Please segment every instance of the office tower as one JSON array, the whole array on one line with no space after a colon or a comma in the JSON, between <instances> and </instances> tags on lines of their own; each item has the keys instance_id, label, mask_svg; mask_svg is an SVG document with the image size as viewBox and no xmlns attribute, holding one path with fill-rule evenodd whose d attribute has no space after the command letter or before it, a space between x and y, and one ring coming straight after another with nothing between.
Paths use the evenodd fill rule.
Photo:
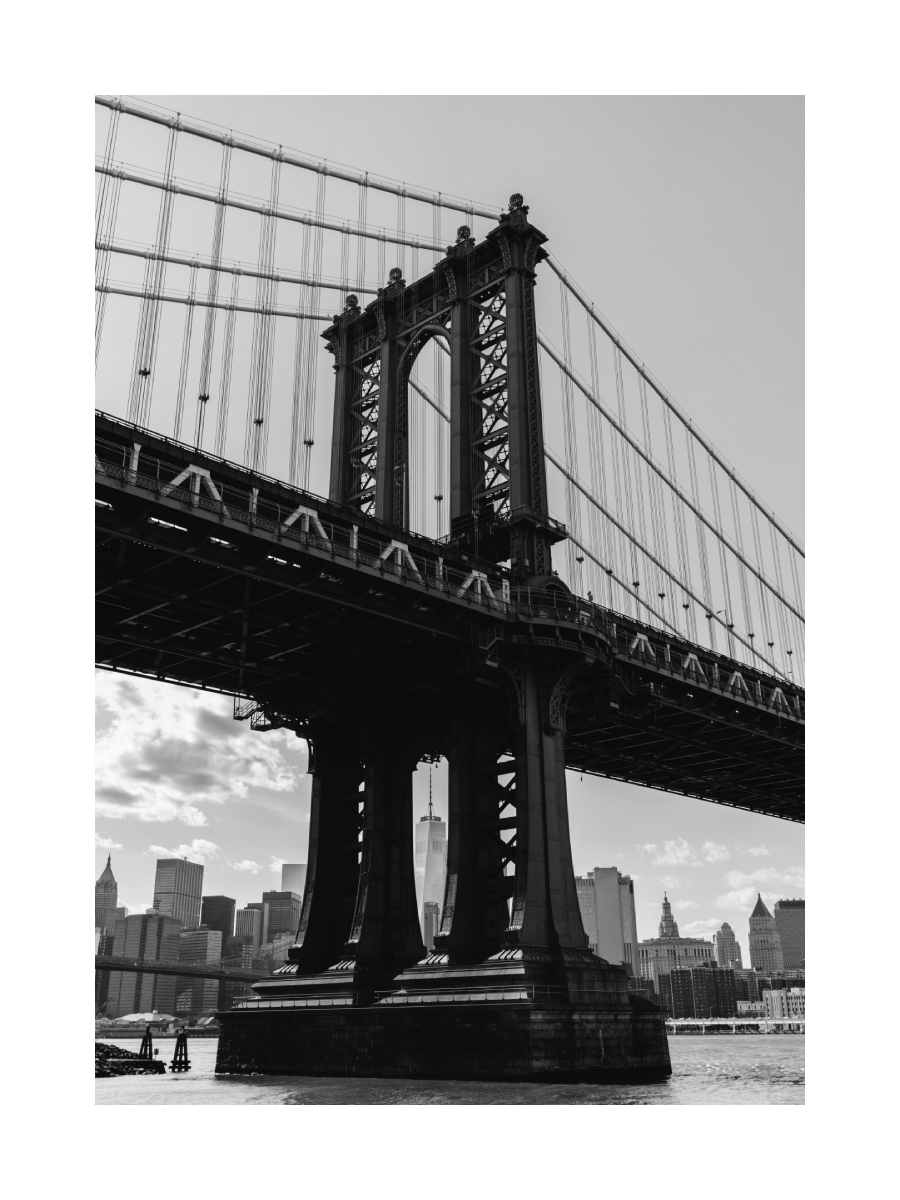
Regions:
<instances>
[{"instance_id":1,"label":"office tower","mask_svg":"<svg viewBox=\"0 0 900 1200\"><path fill-rule=\"evenodd\" d=\"M95 928L99 928L102 934L113 933L117 914L118 895L117 884L111 868L111 855L109 855L106 866L95 884Z\"/></svg>"},{"instance_id":2,"label":"office tower","mask_svg":"<svg viewBox=\"0 0 900 1200\"><path fill-rule=\"evenodd\" d=\"M716 963L715 948L712 943L703 939L681 937L666 895L664 896L658 939L646 939L639 944L639 972L643 978L651 979L658 990L660 978L676 969L688 969Z\"/></svg>"},{"instance_id":3,"label":"office tower","mask_svg":"<svg viewBox=\"0 0 900 1200\"><path fill-rule=\"evenodd\" d=\"M730 925L726 922L713 937L716 950L716 960L719 967L723 968L742 969L742 963L741 950Z\"/></svg>"},{"instance_id":4,"label":"office tower","mask_svg":"<svg viewBox=\"0 0 900 1200\"><path fill-rule=\"evenodd\" d=\"M280 935L285 934L296 935L299 925L302 902L302 896L292 891L271 891L263 893L263 905L268 904L268 918L266 940L272 943Z\"/></svg>"},{"instance_id":5,"label":"office tower","mask_svg":"<svg viewBox=\"0 0 900 1200\"><path fill-rule=\"evenodd\" d=\"M178 920L184 928L200 926L203 866L184 859L157 859L153 906L158 913Z\"/></svg>"},{"instance_id":6,"label":"office tower","mask_svg":"<svg viewBox=\"0 0 900 1200\"><path fill-rule=\"evenodd\" d=\"M237 910L235 918L234 940L243 942L252 946L255 955L262 941L262 926L263 914L258 907L249 906L243 909Z\"/></svg>"},{"instance_id":7,"label":"office tower","mask_svg":"<svg viewBox=\"0 0 900 1200\"><path fill-rule=\"evenodd\" d=\"M434 950L434 938L440 927L440 908L438 904L432 901L424 901L424 923L423 938L426 949L430 952Z\"/></svg>"},{"instance_id":8,"label":"office tower","mask_svg":"<svg viewBox=\"0 0 900 1200\"><path fill-rule=\"evenodd\" d=\"M265 944L268 940L269 907L267 903L261 902L253 902L246 906L247 910L258 911L260 915L259 936L259 940L258 945Z\"/></svg>"},{"instance_id":9,"label":"office tower","mask_svg":"<svg viewBox=\"0 0 900 1200\"><path fill-rule=\"evenodd\" d=\"M217 896L203 896L201 908L201 925L213 930L218 930L222 935L221 943L223 948L234 932L236 901L231 898L219 895Z\"/></svg>"},{"instance_id":10,"label":"office tower","mask_svg":"<svg viewBox=\"0 0 900 1200\"><path fill-rule=\"evenodd\" d=\"M785 969L790 970L805 968L805 900L799 899L782 900L776 902L774 906L774 917L781 942Z\"/></svg>"},{"instance_id":11,"label":"office tower","mask_svg":"<svg viewBox=\"0 0 900 1200\"><path fill-rule=\"evenodd\" d=\"M750 918L749 929L750 961L753 969L766 973L784 972L784 959L780 937L775 920L762 901L758 892L758 899Z\"/></svg>"},{"instance_id":12,"label":"office tower","mask_svg":"<svg viewBox=\"0 0 900 1200\"><path fill-rule=\"evenodd\" d=\"M181 923L171 917L150 912L142 915L136 914L117 921L113 945L113 956L171 962L179 960ZM161 1013L174 1014L176 977L143 973L110 971L107 1015L113 1017L156 1010Z\"/></svg>"},{"instance_id":13,"label":"office tower","mask_svg":"<svg viewBox=\"0 0 900 1200\"><path fill-rule=\"evenodd\" d=\"M192 976L178 976L176 988L175 1011L177 1015L195 1018L202 1014L214 1011L218 1004L219 980L205 979ZM201 925L197 928L183 929L179 935L179 961L194 964L218 962L222 956L223 933Z\"/></svg>"},{"instance_id":14,"label":"office tower","mask_svg":"<svg viewBox=\"0 0 900 1200\"><path fill-rule=\"evenodd\" d=\"M637 933L633 883L630 877L620 873L616 867L596 868L586 877L576 877L576 890L585 930L591 950L605 960L616 965L624 965L630 975L637 974Z\"/></svg>"},{"instance_id":15,"label":"office tower","mask_svg":"<svg viewBox=\"0 0 900 1200\"><path fill-rule=\"evenodd\" d=\"M737 1003L733 970L711 967L677 968L660 977L660 1002L673 1018L727 1018L737 1014Z\"/></svg>"},{"instance_id":16,"label":"office tower","mask_svg":"<svg viewBox=\"0 0 900 1200\"><path fill-rule=\"evenodd\" d=\"M581 914L583 927L588 940L590 950L594 953L598 953L598 940L597 919L595 897L595 882L593 872L583 876L575 876L576 892Z\"/></svg>"},{"instance_id":17,"label":"office tower","mask_svg":"<svg viewBox=\"0 0 900 1200\"><path fill-rule=\"evenodd\" d=\"M429 795L428 811L415 825L415 858L414 862L417 905L421 930L425 940L425 904L436 904L438 908L438 922L443 907L446 872L446 823L434 814L432 800ZM429 789L432 784L429 777Z\"/></svg>"},{"instance_id":18,"label":"office tower","mask_svg":"<svg viewBox=\"0 0 900 1200\"><path fill-rule=\"evenodd\" d=\"M302 897L304 893L307 869L307 864L290 864L284 863L282 867L281 884L281 891L293 891Z\"/></svg>"}]
</instances>

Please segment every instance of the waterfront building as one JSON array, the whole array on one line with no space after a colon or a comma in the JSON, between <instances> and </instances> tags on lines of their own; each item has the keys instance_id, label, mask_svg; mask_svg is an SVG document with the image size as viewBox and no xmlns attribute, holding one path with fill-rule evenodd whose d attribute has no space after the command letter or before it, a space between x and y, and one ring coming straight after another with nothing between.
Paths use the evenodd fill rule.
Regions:
<instances>
[{"instance_id":1,"label":"waterfront building","mask_svg":"<svg viewBox=\"0 0 900 1200\"><path fill-rule=\"evenodd\" d=\"M201 922L201 907L203 866L189 861L185 858L157 859L153 903L153 909L180 922L183 928L198 927Z\"/></svg>"},{"instance_id":2,"label":"waterfront building","mask_svg":"<svg viewBox=\"0 0 900 1200\"><path fill-rule=\"evenodd\" d=\"M775 990L796 987L805 987L805 971L786 971L773 974L767 974L757 973L757 983L760 999L762 999L763 992L767 990Z\"/></svg>"},{"instance_id":3,"label":"waterfront building","mask_svg":"<svg viewBox=\"0 0 900 1200\"><path fill-rule=\"evenodd\" d=\"M678 968L660 977L659 986L660 1002L673 1018L727 1018L737 1014L737 1006L733 970L710 966L688 969Z\"/></svg>"},{"instance_id":4,"label":"waterfront building","mask_svg":"<svg viewBox=\"0 0 900 1200\"><path fill-rule=\"evenodd\" d=\"M203 1013L215 1010L218 1002L219 981L179 975L176 987L175 1014L182 1016L197 1017ZM179 961L194 964L218 963L221 959L223 936L220 930L201 926L196 928L182 929L179 935Z\"/></svg>"},{"instance_id":5,"label":"waterfront building","mask_svg":"<svg viewBox=\"0 0 900 1200\"><path fill-rule=\"evenodd\" d=\"M719 967L725 969L742 969L743 965L740 946L737 941L731 926L725 921L719 931L712 936L716 950L716 960Z\"/></svg>"},{"instance_id":6,"label":"waterfront building","mask_svg":"<svg viewBox=\"0 0 900 1200\"><path fill-rule=\"evenodd\" d=\"M762 999L765 1017L788 1020L805 1018L805 988L796 987L788 989L769 989L763 992Z\"/></svg>"},{"instance_id":7,"label":"waterfront building","mask_svg":"<svg viewBox=\"0 0 900 1200\"><path fill-rule=\"evenodd\" d=\"M637 937L634 889L631 877L620 873L616 867L596 868L584 877L576 876L576 890L583 923L591 951L614 965L624 965L630 976L638 973Z\"/></svg>"},{"instance_id":8,"label":"waterfront building","mask_svg":"<svg viewBox=\"0 0 900 1200\"><path fill-rule=\"evenodd\" d=\"M655 1004L659 1004L659 998L651 980L643 978L639 976L631 976L627 979L626 984L628 993L637 995Z\"/></svg>"},{"instance_id":9,"label":"waterfront building","mask_svg":"<svg viewBox=\"0 0 900 1200\"><path fill-rule=\"evenodd\" d=\"M265 944L268 940L269 907L267 903L261 902L252 902L245 907L249 910L257 910L260 914L259 938L258 945Z\"/></svg>"},{"instance_id":10,"label":"waterfront building","mask_svg":"<svg viewBox=\"0 0 900 1200\"><path fill-rule=\"evenodd\" d=\"M737 1015L740 1017L763 1017L765 1014L765 1007L762 1001L737 1000Z\"/></svg>"},{"instance_id":11,"label":"waterfront building","mask_svg":"<svg viewBox=\"0 0 900 1200\"><path fill-rule=\"evenodd\" d=\"M202 896L201 913L201 925L213 930L217 930L222 934L221 943L223 947L227 944L228 938L234 934L236 900L225 896Z\"/></svg>"},{"instance_id":12,"label":"waterfront building","mask_svg":"<svg viewBox=\"0 0 900 1200\"><path fill-rule=\"evenodd\" d=\"M773 912L776 925L781 942L785 970L805 969L805 899L782 899L775 903Z\"/></svg>"},{"instance_id":13,"label":"waterfront building","mask_svg":"<svg viewBox=\"0 0 900 1200\"><path fill-rule=\"evenodd\" d=\"M95 928L99 928L102 934L113 933L118 913L117 905L118 901L117 883L111 868L111 855L108 855L107 864L95 884Z\"/></svg>"},{"instance_id":14,"label":"waterfront building","mask_svg":"<svg viewBox=\"0 0 900 1200\"><path fill-rule=\"evenodd\" d=\"M646 939L639 944L638 971L643 978L651 980L658 992L660 978L676 969L688 969L716 964L715 948L712 942L702 939L681 937L666 894L664 896L658 938Z\"/></svg>"},{"instance_id":15,"label":"waterfront building","mask_svg":"<svg viewBox=\"0 0 900 1200\"><path fill-rule=\"evenodd\" d=\"M735 968L734 972L736 997L739 1002L755 1003L760 1002L759 977L758 973L750 969L739 969Z\"/></svg>"},{"instance_id":16,"label":"waterfront building","mask_svg":"<svg viewBox=\"0 0 900 1200\"><path fill-rule=\"evenodd\" d=\"M262 902L268 906L268 916L266 934L267 941L274 942L279 935L289 934L292 940L296 935L299 925L302 903L302 895L292 891L271 891L263 893Z\"/></svg>"},{"instance_id":17,"label":"waterfront building","mask_svg":"<svg viewBox=\"0 0 900 1200\"><path fill-rule=\"evenodd\" d=\"M290 864L286 863L282 865L281 886L282 891L293 891L302 897L304 893L307 870L307 864Z\"/></svg>"},{"instance_id":18,"label":"waterfront building","mask_svg":"<svg viewBox=\"0 0 900 1200\"><path fill-rule=\"evenodd\" d=\"M114 956L171 962L179 960L181 923L171 917L151 911L145 914L136 914L117 921L112 952ZM176 976L147 973L110 971L106 1014L112 1018L138 1012L157 1011L170 1014L174 1012Z\"/></svg>"},{"instance_id":19,"label":"waterfront building","mask_svg":"<svg viewBox=\"0 0 900 1200\"><path fill-rule=\"evenodd\" d=\"M446 823L434 814L432 801L429 796L428 812L415 824L415 854L414 863L416 895L420 924L426 945L425 926L426 905L437 905L438 923L443 905L446 874Z\"/></svg>"},{"instance_id":20,"label":"waterfront building","mask_svg":"<svg viewBox=\"0 0 900 1200\"><path fill-rule=\"evenodd\" d=\"M749 926L750 962L753 969L763 972L783 972L785 967L780 937L775 921L758 893L758 899L750 918Z\"/></svg>"},{"instance_id":21,"label":"waterfront building","mask_svg":"<svg viewBox=\"0 0 900 1200\"><path fill-rule=\"evenodd\" d=\"M250 939L245 943L252 946L255 955L263 940L262 935L263 914L258 907L250 905L236 912L235 920L234 939Z\"/></svg>"}]
</instances>

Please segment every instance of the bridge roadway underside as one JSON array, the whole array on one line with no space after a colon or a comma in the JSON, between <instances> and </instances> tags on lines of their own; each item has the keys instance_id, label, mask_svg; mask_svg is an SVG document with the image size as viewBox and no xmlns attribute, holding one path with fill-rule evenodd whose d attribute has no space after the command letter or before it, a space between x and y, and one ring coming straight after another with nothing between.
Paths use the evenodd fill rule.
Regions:
<instances>
[{"instance_id":1,"label":"bridge roadway underside","mask_svg":"<svg viewBox=\"0 0 900 1200\"><path fill-rule=\"evenodd\" d=\"M700 684L628 649L643 626L629 618L591 608L596 619L554 608L496 611L477 602L471 591L460 597L383 569L374 569L301 539L232 519L222 505L205 507L178 489L164 495L159 483L190 463L205 465L217 480L260 493L288 513L300 500L317 507L322 520L352 522L386 547L394 537L441 554L446 568L499 568L376 522L133 427L98 416L98 432L107 448L96 476L97 663L102 668L244 697L258 728L286 725L303 737L307 722L323 712L338 713L350 724L376 709L383 720L416 721L423 753L447 754L446 714L462 704L494 713L512 709L503 658L529 652L577 665L566 718L566 767L795 821L803 821L803 724L799 713L772 710L759 683L759 701ZM138 434L144 464L150 451L157 455L156 480L122 469L115 473L113 447L121 442L120 464ZM721 675L748 668L720 657ZM699 650L672 640L672 651Z\"/></svg>"}]
</instances>

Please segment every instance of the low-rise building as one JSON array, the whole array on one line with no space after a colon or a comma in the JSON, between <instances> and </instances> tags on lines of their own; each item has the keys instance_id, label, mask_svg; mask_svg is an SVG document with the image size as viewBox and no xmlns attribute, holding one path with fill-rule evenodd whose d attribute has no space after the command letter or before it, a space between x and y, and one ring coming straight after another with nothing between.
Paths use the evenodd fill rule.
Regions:
<instances>
[{"instance_id":1,"label":"low-rise building","mask_svg":"<svg viewBox=\"0 0 900 1200\"><path fill-rule=\"evenodd\" d=\"M805 1019L805 988L799 988L785 989L768 989L761 994L764 1007L764 1015L768 1018L787 1020Z\"/></svg>"}]
</instances>

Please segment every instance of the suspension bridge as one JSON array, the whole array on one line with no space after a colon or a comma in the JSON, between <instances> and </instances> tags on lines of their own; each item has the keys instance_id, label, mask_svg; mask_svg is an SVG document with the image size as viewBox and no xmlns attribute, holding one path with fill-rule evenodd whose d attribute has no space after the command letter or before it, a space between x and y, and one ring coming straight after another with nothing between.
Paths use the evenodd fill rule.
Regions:
<instances>
[{"instance_id":1,"label":"suspension bridge","mask_svg":"<svg viewBox=\"0 0 900 1200\"><path fill-rule=\"evenodd\" d=\"M313 787L308 877L299 932L287 965L254 988L269 1004L225 1016L221 1069L338 1073L353 1069L347 1045L368 1045L370 1074L476 1072L499 1036L509 1077L666 1071L668 1063L660 1017L626 992L623 973L588 952L575 893L565 796L565 769L602 775L795 821L803 820L803 546L675 403L551 253L520 194L501 209L397 184L139 104L98 96L102 151L97 160L96 295L97 666L233 695L235 718L262 730L286 726L309 742ZM446 756L450 773L447 893L433 955L426 955L417 924L412 864L411 774L417 762ZM415 1050L442 1007L387 1003L392 993L445 994L483 998L458 1005L446 1062ZM298 1009L297 998L343 996L341 1025ZM571 1059L574 1014L594 1023L594 1047ZM532 991L519 1003L482 999L517 984ZM538 1026L548 1054L539 1066L529 1040ZM313 1044L289 1032L321 1020Z\"/></svg>"}]
</instances>

